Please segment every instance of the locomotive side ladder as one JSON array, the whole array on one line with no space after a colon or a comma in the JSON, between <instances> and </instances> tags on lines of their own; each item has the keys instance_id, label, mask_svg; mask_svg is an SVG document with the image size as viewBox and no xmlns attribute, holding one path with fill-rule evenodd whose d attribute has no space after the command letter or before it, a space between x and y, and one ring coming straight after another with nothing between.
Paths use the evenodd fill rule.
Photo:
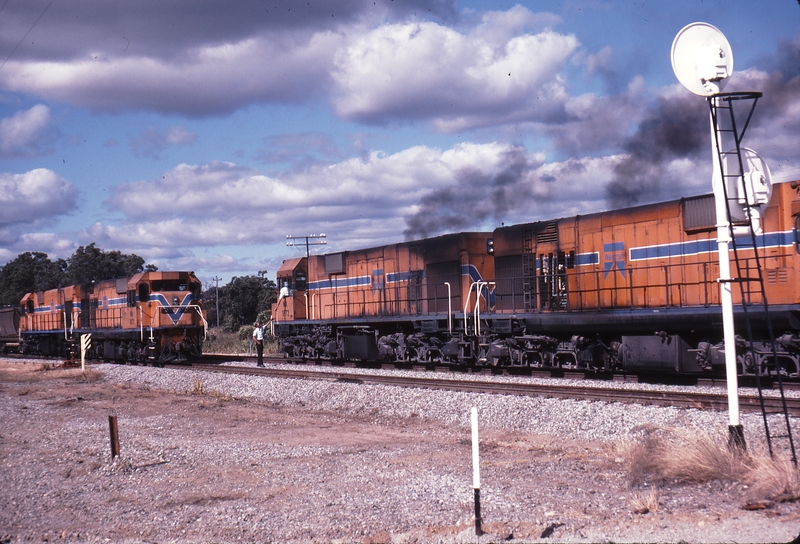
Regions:
<instances>
[{"instance_id":1,"label":"locomotive side ladder","mask_svg":"<svg viewBox=\"0 0 800 544\"><path fill-rule=\"evenodd\" d=\"M525 312L531 312L535 307L536 283L536 260L533 248L533 226L529 224L524 227L523 234L522 268L523 270L522 276L523 280L523 307Z\"/></svg>"},{"instance_id":2,"label":"locomotive side ladder","mask_svg":"<svg viewBox=\"0 0 800 544\"><path fill-rule=\"evenodd\" d=\"M720 278L720 282L738 283L746 326L747 354L743 357L742 370L751 362L756 379L768 448L773 457L773 439L787 439L793 464L797 467L797 457L784 392L783 382L766 293L762 267L758 253L758 234L755 224L760 218L759 206L766 202L758 202L757 185L769 180L753 178L764 174L752 169L745 170L745 165L750 166L755 155L751 150L741 147L741 143L757 102L763 94L756 92L740 92L736 93L720 93L708 97L716 146L718 166L722 175L722 189L725 195L728 231L736 272L735 277ZM785 434L772 434L765 406L761 376L762 372L768 376L774 376L777 381L785 427ZM748 307L762 306L772 353L762 358L756 352ZM750 101L749 112L740 128L737 124L734 105L741 101ZM754 255L752 260L740 257L740 245L753 249ZM724 140L733 143L728 151L722 151ZM743 230L747 230L745 235L735 236ZM744 211L744 220L740 214Z\"/></svg>"}]
</instances>

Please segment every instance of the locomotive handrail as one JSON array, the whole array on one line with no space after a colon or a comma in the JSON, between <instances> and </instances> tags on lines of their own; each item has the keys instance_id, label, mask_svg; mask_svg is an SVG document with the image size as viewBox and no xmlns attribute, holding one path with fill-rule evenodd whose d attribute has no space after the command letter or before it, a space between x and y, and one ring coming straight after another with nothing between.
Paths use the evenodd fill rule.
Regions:
<instances>
[{"instance_id":1,"label":"locomotive handrail","mask_svg":"<svg viewBox=\"0 0 800 544\"><path fill-rule=\"evenodd\" d=\"M476 297L477 295L476 304L474 310L475 330L478 337L481 333L480 326L480 293L484 287L489 285L493 282L483 281L478 281L476 289ZM488 307L488 297L487 298L487 309Z\"/></svg>"},{"instance_id":2,"label":"locomotive handrail","mask_svg":"<svg viewBox=\"0 0 800 544\"><path fill-rule=\"evenodd\" d=\"M468 332L468 308L471 296L472 290L476 282L472 282L468 290L464 308L464 330L466 335Z\"/></svg>"},{"instance_id":3,"label":"locomotive handrail","mask_svg":"<svg viewBox=\"0 0 800 544\"><path fill-rule=\"evenodd\" d=\"M73 309L73 311L71 315L70 334L74 334L74 326L77 319L78 318L75 317L80 315L80 309Z\"/></svg>"},{"instance_id":4,"label":"locomotive handrail","mask_svg":"<svg viewBox=\"0 0 800 544\"><path fill-rule=\"evenodd\" d=\"M202 313L202 309L199 305L195 304L190 304L186 307L195 309L198 313L199 316L203 323L204 329L204 340L208 339L207 338L207 333L208 325L207 320L203 317Z\"/></svg>"},{"instance_id":5,"label":"locomotive handrail","mask_svg":"<svg viewBox=\"0 0 800 544\"><path fill-rule=\"evenodd\" d=\"M452 336L452 305L451 290L451 286L449 282L444 282L444 285L446 285L448 292L448 331ZM438 312L438 307L437 310Z\"/></svg>"},{"instance_id":6,"label":"locomotive handrail","mask_svg":"<svg viewBox=\"0 0 800 544\"><path fill-rule=\"evenodd\" d=\"M473 287L475 287L476 295L476 299L475 308L473 309L474 327L474 332L478 337L480 334L480 293L484 286L488 286L496 282L483 281L479 280L471 283L467 296L464 309L464 327L465 333L468 333L468 308Z\"/></svg>"},{"instance_id":7,"label":"locomotive handrail","mask_svg":"<svg viewBox=\"0 0 800 544\"><path fill-rule=\"evenodd\" d=\"M475 306L473 310L474 326L475 335L479 337L480 335L480 293L483 286L486 282L479 281L475 282L476 286L476 301Z\"/></svg>"}]
</instances>

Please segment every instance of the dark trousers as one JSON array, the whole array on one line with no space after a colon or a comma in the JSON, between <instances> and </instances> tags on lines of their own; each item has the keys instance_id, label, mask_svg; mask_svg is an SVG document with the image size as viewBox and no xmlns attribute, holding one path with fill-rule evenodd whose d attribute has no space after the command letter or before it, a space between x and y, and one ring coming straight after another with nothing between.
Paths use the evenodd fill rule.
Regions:
<instances>
[{"instance_id":1,"label":"dark trousers","mask_svg":"<svg viewBox=\"0 0 800 544\"><path fill-rule=\"evenodd\" d=\"M263 366L263 342L261 341L256 341L257 355L257 365L259 366Z\"/></svg>"}]
</instances>

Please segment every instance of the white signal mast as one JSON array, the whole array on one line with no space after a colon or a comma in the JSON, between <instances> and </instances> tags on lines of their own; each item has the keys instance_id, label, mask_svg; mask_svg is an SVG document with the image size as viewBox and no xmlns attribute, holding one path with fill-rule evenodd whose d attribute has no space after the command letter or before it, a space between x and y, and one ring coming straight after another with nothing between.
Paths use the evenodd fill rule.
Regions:
<instances>
[{"instance_id":1,"label":"white signal mast","mask_svg":"<svg viewBox=\"0 0 800 544\"><path fill-rule=\"evenodd\" d=\"M744 449L745 443L739 408L736 346L733 309L730 252L734 234L738 232L731 222L750 224L746 228L760 233L760 219L771 195L771 181L768 166L752 151L739 145L750 118L741 127L737 127L733 114L733 102L740 100L752 100L752 109L761 92L721 93L733 71L733 56L729 42L717 28L706 23L697 22L687 25L675 37L671 52L672 67L677 78L691 93L706 97L709 102L713 161L712 185L715 201L719 269L720 300L722 309L725 357L729 411L729 436L731 444ZM721 147L724 136L730 139L731 134L735 141L735 149L725 152ZM717 114L718 110L729 110L731 120L725 125Z\"/></svg>"}]
</instances>

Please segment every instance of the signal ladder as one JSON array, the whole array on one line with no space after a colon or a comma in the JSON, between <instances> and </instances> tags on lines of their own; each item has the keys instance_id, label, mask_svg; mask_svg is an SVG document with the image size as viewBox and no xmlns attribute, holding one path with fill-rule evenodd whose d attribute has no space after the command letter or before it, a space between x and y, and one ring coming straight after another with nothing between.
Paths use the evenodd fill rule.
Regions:
<instances>
[{"instance_id":1,"label":"signal ladder","mask_svg":"<svg viewBox=\"0 0 800 544\"><path fill-rule=\"evenodd\" d=\"M761 92L738 92L733 93L721 93L708 97L716 146L719 151L719 168L722 175L722 186L725 197L729 232L736 270L735 278L728 280L739 285L746 327L748 353L744 356L743 371L749 361L752 363L757 385L769 453L773 458L773 439L787 439L793 464L797 467L797 457L785 397L781 369L779 365L774 333L770 317L764 282L763 272L758 254L757 235L754 230L752 218L755 205L751 201L746 183L743 156L741 143ZM772 434L765 407L761 379L762 373L776 378L780 394L785 434ZM772 351L771 356L760 358L755 349L748 306L756 306L754 300L760 298ZM737 239L734 235L734 219L731 212L732 204L737 208L744 206L746 221L739 221L738 225L746 224L750 240ZM740 101L749 101L749 111L741 128L737 126L734 104ZM753 266L749 259L739 258L739 245L754 251ZM723 151L723 138L733 139L734 146L728 151ZM740 194L731 196L728 187L736 187ZM735 166L725 168L726 164ZM744 148L746 153L751 151Z\"/></svg>"}]
</instances>

